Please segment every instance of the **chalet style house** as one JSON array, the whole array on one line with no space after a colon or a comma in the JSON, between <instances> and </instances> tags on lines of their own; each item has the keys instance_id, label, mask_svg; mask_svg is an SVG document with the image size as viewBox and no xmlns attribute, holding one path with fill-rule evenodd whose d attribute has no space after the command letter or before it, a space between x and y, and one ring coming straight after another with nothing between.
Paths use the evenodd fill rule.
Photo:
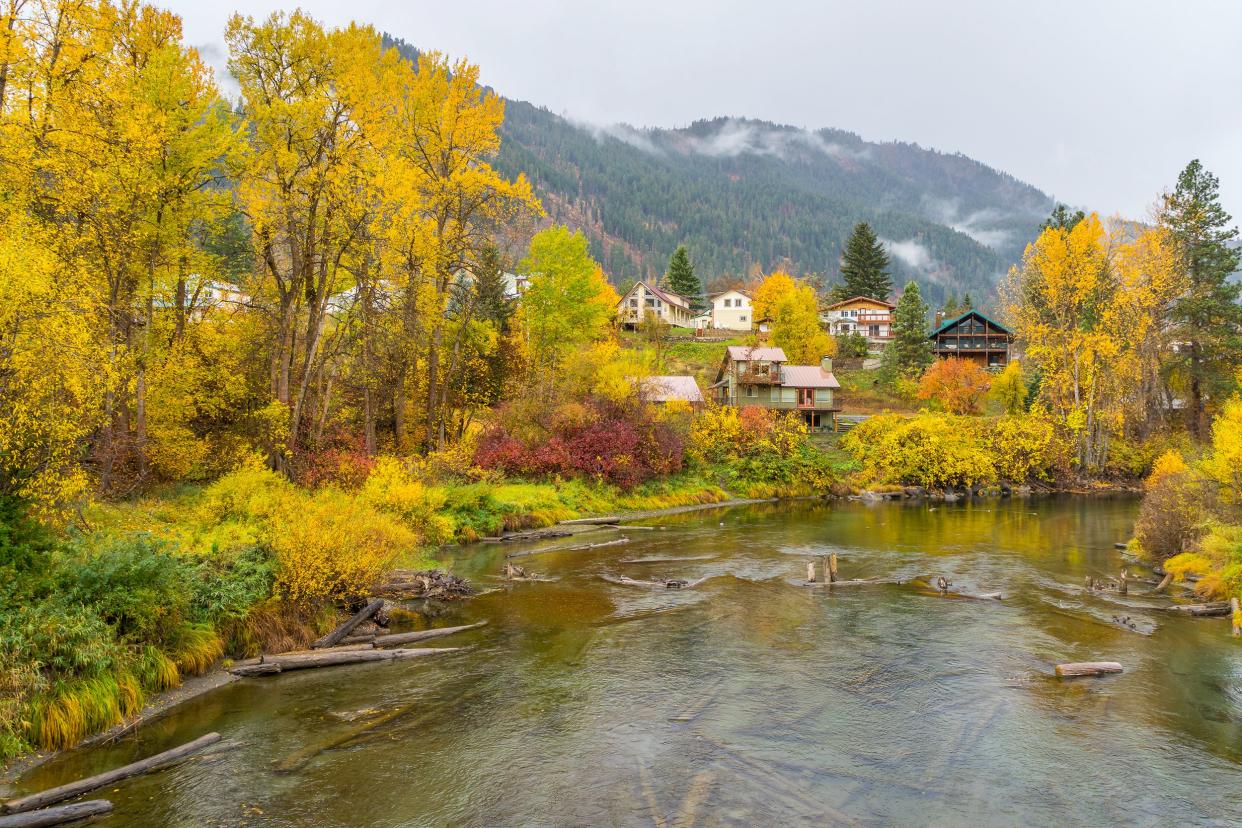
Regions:
<instances>
[{"instance_id":1,"label":"chalet style house","mask_svg":"<svg viewBox=\"0 0 1242 828\"><path fill-rule=\"evenodd\" d=\"M867 338L869 344L882 346L893 338L893 313L895 306L884 301L862 296L857 296L852 298L829 305L821 315L821 320L832 335L846 335L857 333Z\"/></svg>"},{"instance_id":2,"label":"chalet style house","mask_svg":"<svg viewBox=\"0 0 1242 828\"><path fill-rule=\"evenodd\" d=\"M752 405L783 411L798 411L811 431L833 431L836 427L836 416L840 409L834 402L834 390L841 388L832 371L832 360L826 357L818 365L788 365L782 348L755 346L729 346L714 383L711 387L716 401L721 404L741 407Z\"/></svg>"},{"instance_id":3,"label":"chalet style house","mask_svg":"<svg viewBox=\"0 0 1242 828\"><path fill-rule=\"evenodd\" d=\"M628 329L635 328L643 319L647 310L653 311L657 316L670 325L691 328L694 314L689 300L677 294L641 281L635 284L622 298L618 305L618 314L622 326Z\"/></svg>"},{"instance_id":4,"label":"chalet style house","mask_svg":"<svg viewBox=\"0 0 1242 828\"><path fill-rule=\"evenodd\" d=\"M935 355L940 358L961 358L973 360L988 368L1002 368L1009 362L1013 336L1009 330L977 310L971 310L953 319L943 320L937 314L937 325L930 335Z\"/></svg>"}]
</instances>

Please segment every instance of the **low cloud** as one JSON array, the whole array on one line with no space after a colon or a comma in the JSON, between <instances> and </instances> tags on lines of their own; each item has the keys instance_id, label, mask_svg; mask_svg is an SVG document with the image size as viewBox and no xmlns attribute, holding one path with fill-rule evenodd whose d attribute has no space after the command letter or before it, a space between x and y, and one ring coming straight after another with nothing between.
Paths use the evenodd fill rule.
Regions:
<instances>
[{"instance_id":1,"label":"low cloud","mask_svg":"<svg viewBox=\"0 0 1242 828\"><path fill-rule=\"evenodd\" d=\"M602 143L607 139L613 139L651 154L660 154L661 150L652 140L650 131L635 128L626 124L615 124L603 125L577 120L571 120L574 125L588 132L597 142Z\"/></svg>"},{"instance_id":2,"label":"low cloud","mask_svg":"<svg viewBox=\"0 0 1242 828\"><path fill-rule=\"evenodd\" d=\"M1011 215L993 208L986 208L963 215L959 203L955 200L940 199L924 196L923 200L928 212L934 220L968 236L981 244L994 249L1004 248L1013 238L1010 230L996 227L995 224L1010 219Z\"/></svg>"},{"instance_id":3,"label":"low cloud","mask_svg":"<svg viewBox=\"0 0 1242 828\"><path fill-rule=\"evenodd\" d=\"M778 157L783 159L800 150L812 150L837 159L856 158L864 154L825 140L820 134L803 129L777 129L733 119L725 120L715 133L704 137L685 135L680 136L682 143L693 152L713 157L734 157L744 154Z\"/></svg>"},{"instance_id":4,"label":"low cloud","mask_svg":"<svg viewBox=\"0 0 1242 828\"><path fill-rule=\"evenodd\" d=\"M719 158L731 158L746 154L787 159L801 152L812 151L840 160L855 160L867 157L869 151L852 149L824 139L821 134L804 129L774 128L735 119L729 119L722 122L718 129L706 135L696 135L684 130L664 130L640 129L624 124L604 125L576 120L570 122L589 133L598 142L613 139L655 155L663 154L666 146L690 153Z\"/></svg>"},{"instance_id":5,"label":"low cloud","mask_svg":"<svg viewBox=\"0 0 1242 828\"><path fill-rule=\"evenodd\" d=\"M916 239L912 238L905 241L896 241L885 239L881 239L889 254L900 261L913 270L925 271L932 265L933 259L928 249Z\"/></svg>"}]
</instances>

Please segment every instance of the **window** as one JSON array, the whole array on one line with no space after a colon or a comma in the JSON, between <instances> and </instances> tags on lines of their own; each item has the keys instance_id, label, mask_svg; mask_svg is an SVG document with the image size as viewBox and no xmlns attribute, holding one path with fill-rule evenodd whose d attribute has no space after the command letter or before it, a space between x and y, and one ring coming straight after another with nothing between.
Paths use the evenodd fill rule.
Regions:
<instances>
[{"instance_id":1,"label":"window","mask_svg":"<svg viewBox=\"0 0 1242 828\"><path fill-rule=\"evenodd\" d=\"M813 404L815 397L813 390L808 388L798 389L798 402L800 406L810 406Z\"/></svg>"},{"instance_id":2,"label":"window","mask_svg":"<svg viewBox=\"0 0 1242 828\"><path fill-rule=\"evenodd\" d=\"M739 321L742 322L746 322L748 318L744 315L743 315L739 317Z\"/></svg>"},{"instance_id":3,"label":"window","mask_svg":"<svg viewBox=\"0 0 1242 828\"><path fill-rule=\"evenodd\" d=\"M783 387L779 389L780 393L780 399L782 403L792 403L796 402L798 389L790 387Z\"/></svg>"},{"instance_id":4,"label":"window","mask_svg":"<svg viewBox=\"0 0 1242 828\"><path fill-rule=\"evenodd\" d=\"M746 392L745 396L749 398L757 398L758 394L757 386L752 385L748 385L746 388Z\"/></svg>"}]
</instances>

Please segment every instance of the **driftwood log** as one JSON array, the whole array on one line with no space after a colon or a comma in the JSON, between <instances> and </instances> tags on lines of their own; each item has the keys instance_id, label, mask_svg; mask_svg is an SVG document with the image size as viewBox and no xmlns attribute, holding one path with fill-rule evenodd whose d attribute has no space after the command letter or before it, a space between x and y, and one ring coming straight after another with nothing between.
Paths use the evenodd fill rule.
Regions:
<instances>
[{"instance_id":1,"label":"driftwood log","mask_svg":"<svg viewBox=\"0 0 1242 828\"><path fill-rule=\"evenodd\" d=\"M1186 604L1167 606L1166 610L1171 612L1203 617L1227 616L1231 613L1231 603L1225 601L1196 604Z\"/></svg>"},{"instance_id":2,"label":"driftwood log","mask_svg":"<svg viewBox=\"0 0 1242 828\"><path fill-rule=\"evenodd\" d=\"M1151 594L1157 594L1165 592L1172 581L1173 577L1173 573L1167 571L1157 586L1148 593Z\"/></svg>"},{"instance_id":3,"label":"driftwood log","mask_svg":"<svg viewBox=\"0 0 1242 828\"><path fill-rule=\"evenodd\" d=\"M391 580L374 588L374 594L401 600L411 599L434 598L444 600L454 600L474 595L474 590L465 579L439 570L394 570L389 576Z\"/></svg>"},{"instance_id":4,"label":"driftwood log","mask_svg":"<svg viewBox=\"0 0 1242 828\"><path fill-rule=\"evenodd\" d=\"M374 647L379 648L401 645L427 640L450 635L460 632L478 628L486 625L488 621L484 620L473 624L412 632L398 633L376 636L373 641Z\"/></svg>"},{"instance_id":5,"label":"driftwood log","mask_svg":"<svg viewBox=\"0 0 1242 828\"><path fill-rule=\"evenodd\" d=\"M242 665L229 669L236 676L255 677L297 670L362 663L411 658L457 651L462 648L448 648L425 648L378 650L374 649L344 650L268 655L258 664Z\"/></svg>"},{"instance_id":6,"label":"driftwood log","mask_svg":"<svg viewBox=\"0 0 1242 828\"><path fill-rule=\"evenodd\" d=\"M560 525L612 525L619 524L623 518L619 516L603 516L597 517L575 519L560 521Z\"/></svg>"},{"instance_id":7,"label":"driftwood log","mask_svg":"<svg viewBox=\"0 0 1242 828\"><path fill-rule=\"evenodd\" d=\"M376 598L327 635L313 643L312 647L317 649L333 647L352 632L355 627L374 616L384 605L384 601Z\"/></svg>"},{"instance_id":8,"label":"driftwood log","mask_svg":"<svg viewBox=\"0 0 1242 828\"><path fill-rule=\"evenodd\" d=\"M59 825L109 813L114 809L110 801L104 800L91 800L67 805L55 806L38 810L4 816L0 816L0 828L41 828Z\"/></svg>"},{"instance_id":9,"label":"driftwood log","mask_svg":"<svg viewBox=\"0 0 1242 828\"><path fill-rule=\"evenodd\" d=\"M548 553L578 551L625 544L630 542L629 538L619 538L608 541L582 544L573 546L554 547L507 554L507 559L515 559Z\"/></svg>"},{"instance_id":10,"label":"driftwood log","mask_svg":"<svg viewBox=\"0 0 1242 828\"><path fill-rule=\"evenodd\" d=\"M312 743L290 754L275 764L275 770L279 773L289 773L300 769L321 753L343 745L373 729L396 719L413 709L417 705L410 703L365 720L348 729Z\"/></svg>"},{"instance_id":11,"label":"driftwood log","mask_svg":"<svg viewBox=\"0 0 1242 828\"><path fill-rule=\"evenodd\" d=\"M705 581L706 577L697 580L673 579L642 580L621 576L600 575L603 580L620 585L653 588L676 589L691 588Z\"/></svg>"},{"instance_id":12,"label":"driftwood log","mask_svg":"<svg viewBox=\"0 0 1242 828\"><path fill-rule=\"evenodd\" d=\"M1081 663L1069 663L1056 665L1055 672L1057 676L1063 678L1089 676L1095 676L1123 672L1123 666L1117 662L1083 662Z\"/></svg>"},{"instance_id":13,"label":"driftwood log","mask_svg":"<svg viewBox=\"0 0 1242 828\"><path fill-rule=\"evenodd\" d=\"M636 564L667 563L689 561L715 560L717 555L698 555L696 556L686 556L678 557L674 556L662 557L658 556L652 557L621 559L618 563L623 564Z\"/></svg>"},{"instance_id":14,"label":"driftwood log","mask_svg":"<svg viewBox=\"0 0 1242 828\"><path fill-rule=\"evenodd\" d=\"M113 770L30 795L7 801L0 809L2 813L11 814L29 811L69 799L128 778L171 766L220 741L220 733L212 732L190 742L144 759Z\"/></svg>"}]
</instances>

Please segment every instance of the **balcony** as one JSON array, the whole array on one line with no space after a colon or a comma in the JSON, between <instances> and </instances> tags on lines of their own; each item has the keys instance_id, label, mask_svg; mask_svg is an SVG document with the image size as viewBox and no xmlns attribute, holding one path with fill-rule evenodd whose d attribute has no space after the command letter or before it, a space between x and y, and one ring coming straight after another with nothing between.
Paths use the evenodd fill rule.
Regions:
<instances>
[{"instance_id":1,"label":"balcony","mask_svg":"<svg viewBox=\"0 0 1242 828\"><path fill-rule=\"evenodd\" d=\"M773 366L769 368L750 368L739 371L738 378L739 384L748 385L779 385L781 381L779 367Z\"/></svg>"}]
</instances>

